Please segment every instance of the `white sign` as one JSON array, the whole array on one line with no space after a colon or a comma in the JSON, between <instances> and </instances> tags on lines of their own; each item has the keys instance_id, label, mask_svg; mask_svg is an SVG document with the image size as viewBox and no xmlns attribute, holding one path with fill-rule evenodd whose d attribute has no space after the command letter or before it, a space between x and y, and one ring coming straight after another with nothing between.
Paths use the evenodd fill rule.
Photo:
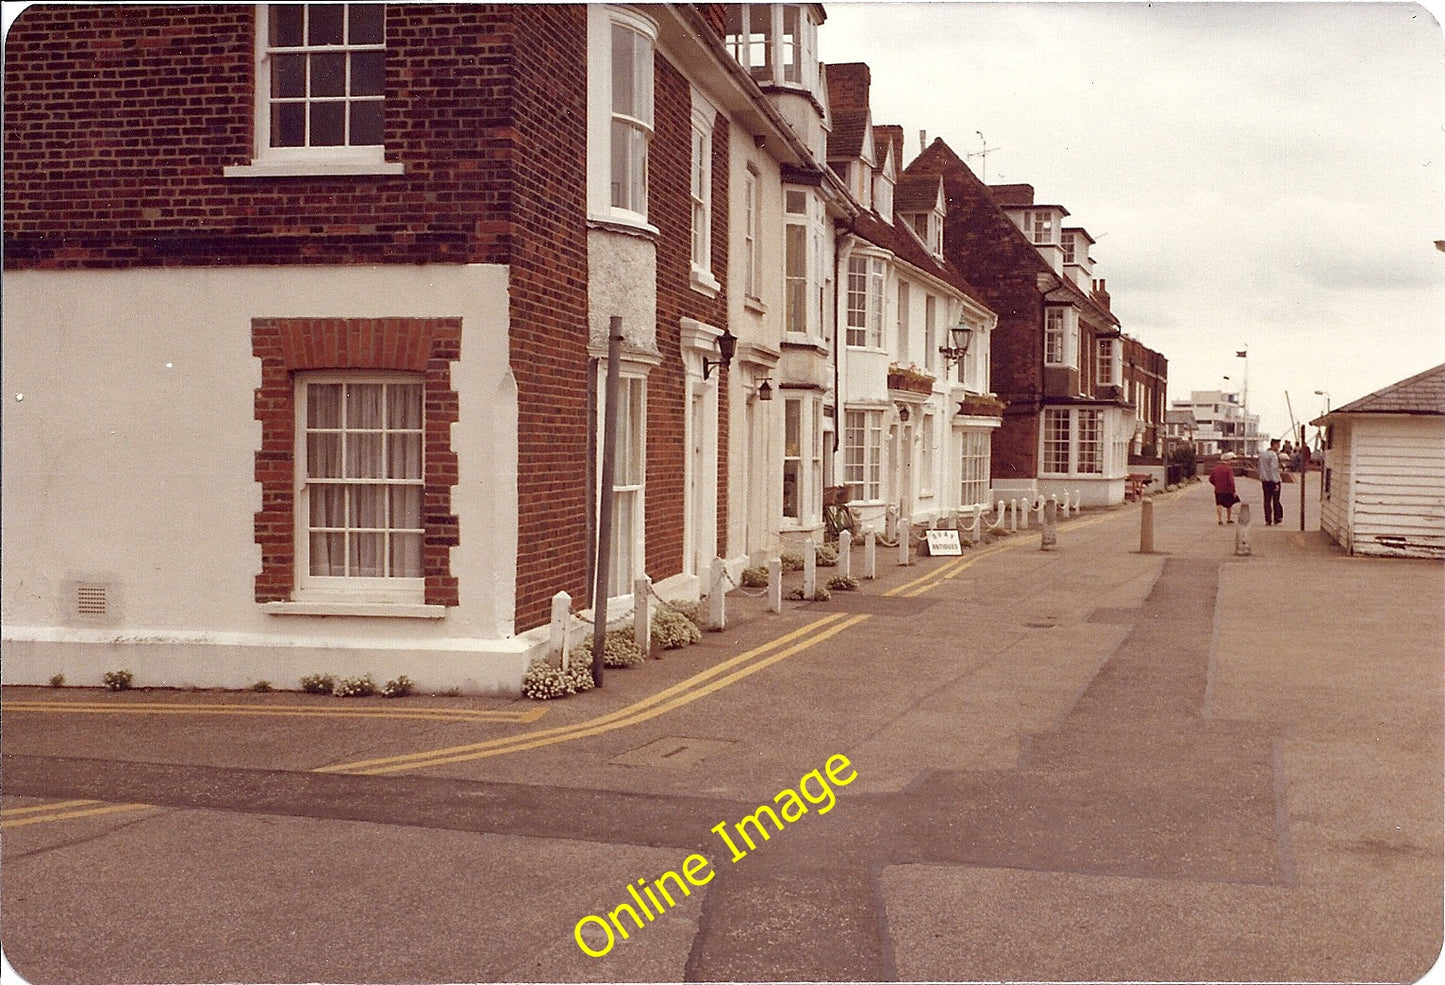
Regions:
<instances>
[{"instance_id":1,"label":"white sign","mask_svg":"<svg viewBox=\"0 0 1445 985\"><path fill-rule=\"evenodd\" d=\"M961 556L962 552L958 530L926 530L929 552L930 556Z\"/></svg>"}]
</instances>

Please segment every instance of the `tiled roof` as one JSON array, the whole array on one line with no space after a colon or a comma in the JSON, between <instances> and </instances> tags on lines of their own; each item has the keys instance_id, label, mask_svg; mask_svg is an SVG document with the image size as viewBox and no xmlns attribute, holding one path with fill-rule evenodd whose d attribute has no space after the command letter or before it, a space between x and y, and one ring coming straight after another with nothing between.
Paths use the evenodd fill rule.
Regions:
<instances>
[{"instance_id":1,"label":"tiled roof","mask_svg":"<svg viewBox=\"0 0 1445 985\"><path fill-rule=\"evenodd\" d=\"M1363 414L1412 414L1445 415L1445 363L1335 409L1334 414L1358 413Z\"/></svg>"},{"instance_id":2,"label":"tiled roof","mask_svg":"<svg viewBox=\"0 0 1445 985\"><path fill-rule=\"evenodd\" d=\"M901 126L895 125L876 125L873 129L873 135L878 165L882 166L888 147L892 147L896 172L901 172L903 168L903 131Z\"/></svg>"},{"instance_id":3,"label":"tiled roof","mask_svg":"<svg viewBox=\"0 0 1445 985\"><path fill-rule=\"evenodd\" d=\"M937 204L939 187L941 179L939 175L905 174L900 175L895 194L895 212L906 213L931 212Z\"/></svg>"},{"instance_id":4,"label":"tiled roof","mask_svg":"<svg viewBox=\"0 0 1445 985\"><path fill-rule=\"evenodd\" d=\"M950 261L936 259L898 219L891 225L882 221L876 214L866 212L859 215L851 225L851 231L868 242L888 250L897 258L924 272L949 284L984 307L989 307L987 300Z\"/></svg>"}]
</instances>

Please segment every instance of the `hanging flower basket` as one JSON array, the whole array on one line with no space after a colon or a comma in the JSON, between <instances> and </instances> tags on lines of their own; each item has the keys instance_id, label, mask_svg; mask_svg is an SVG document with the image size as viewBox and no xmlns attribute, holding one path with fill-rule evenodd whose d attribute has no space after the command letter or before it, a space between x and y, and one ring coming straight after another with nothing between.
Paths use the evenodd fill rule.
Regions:
<instances>
[{"instance_id":1,"label":"hanging flower basket","mask_svg":"<svg viewBox=\"0 0 1445 985\"><path fill-rule=\"evenodd\" d=\"M889 367L887 378L887 385L890 390L901 390L924 394L928 394L932 392L936 378L919 370L894 365Z\"/></svg>"},{"instance_id":2,"label":"hanging flower basket","mask_svg":"<svg viewBox=\"0 0 1445 985\"><path fill-rule=\"evenodd\" d=\"M983 395L971 394L958 402L958 414L962 416L997 417L1001 416L1005 406L1005 402L996 398Z\"/></svg>"}]
</instances>

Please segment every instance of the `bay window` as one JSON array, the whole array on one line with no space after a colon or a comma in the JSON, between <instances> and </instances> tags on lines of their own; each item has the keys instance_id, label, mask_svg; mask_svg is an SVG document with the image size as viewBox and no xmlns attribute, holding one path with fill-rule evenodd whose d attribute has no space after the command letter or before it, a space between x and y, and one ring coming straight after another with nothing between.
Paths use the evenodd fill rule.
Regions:
<instances>
[{"instance_id":1,"label":"bay window","mask_svg":"<svg viewBox=\"0 0 1445 985\"><path fill-rule=\"evenodd\" d=\"M648 213L648 151L654 130L653 62L657 25L635 10L589 4L588 115L588 211L595 217L631 225L646 224Z\"/></svg>"},{"instance_id":2,"label":"bay window","mask_svg":"<svg viewBox=\"0 0 1445 985\"><path fill-rule=\"evenodd\" d=\"M849 259L848 278L846 344L853 347L882 348L882 322L884 298L885 265L882 259L865 256L854 256Z\"/></svg>"},{"instance_id":3,"label":"bay window","mask_svg":"<svg viewBox=\"0 0 1445 985\"><path fill-rule=\"evenodd\" d=\"M958 432L958 451L957 456L960 466L959 506L969 506L986 503L990 488L990 453L991 435L987 430L965 429Z\"/></svg>"},{"instance_id":4,"label":"bay window","mask_svg":"<svg viewBox=\"0 0 1445 985\"><path fill-rule=\"evenodd\" d=\"M1103 410L1088 408L1045 408L1043 420L1041 459L1041 473L1055 475L1097 475L1104 473Z\"/></svg>"},{"instance_id":5,"label":"bay window","mask_svg":"<svg viewBox=\"0 0 1445 985\"><path fill-rule=\"evenodd\" d=\"M1119 356L1120 340L1116 338L1101 338L1097 340L1096 379L1097 384L1103 386L1120 386L1122 381L1122 365Z\"/></svg>"},{"instance_id":6,"label":"bay window","mask_svg":"<svg viewBox=\"0 0 1445 985\"><path fill-rule=\"evenodd\" d=\"M1077 369L1079 365L1079 331L1077 310L1068 304L1045 307L1044 356L1045 365L1062 366Z\"/></svg>"}]
</instances>

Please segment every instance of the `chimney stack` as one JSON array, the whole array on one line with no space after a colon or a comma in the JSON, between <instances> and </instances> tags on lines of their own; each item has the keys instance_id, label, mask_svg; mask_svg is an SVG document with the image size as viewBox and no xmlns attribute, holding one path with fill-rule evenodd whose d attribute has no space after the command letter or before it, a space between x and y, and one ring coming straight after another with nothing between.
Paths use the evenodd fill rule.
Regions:
<instances>
[{"instance_id":1,"label":"chimney stack","mask_svg":"<svg viewBox=\"0 0 1445 985\"><path fill-rule=\"evenodd\" d=\"M926 151L928 146L928 135L926 130L919 130L920 146L920 152Z\"/></svg>"}]
</instances>

